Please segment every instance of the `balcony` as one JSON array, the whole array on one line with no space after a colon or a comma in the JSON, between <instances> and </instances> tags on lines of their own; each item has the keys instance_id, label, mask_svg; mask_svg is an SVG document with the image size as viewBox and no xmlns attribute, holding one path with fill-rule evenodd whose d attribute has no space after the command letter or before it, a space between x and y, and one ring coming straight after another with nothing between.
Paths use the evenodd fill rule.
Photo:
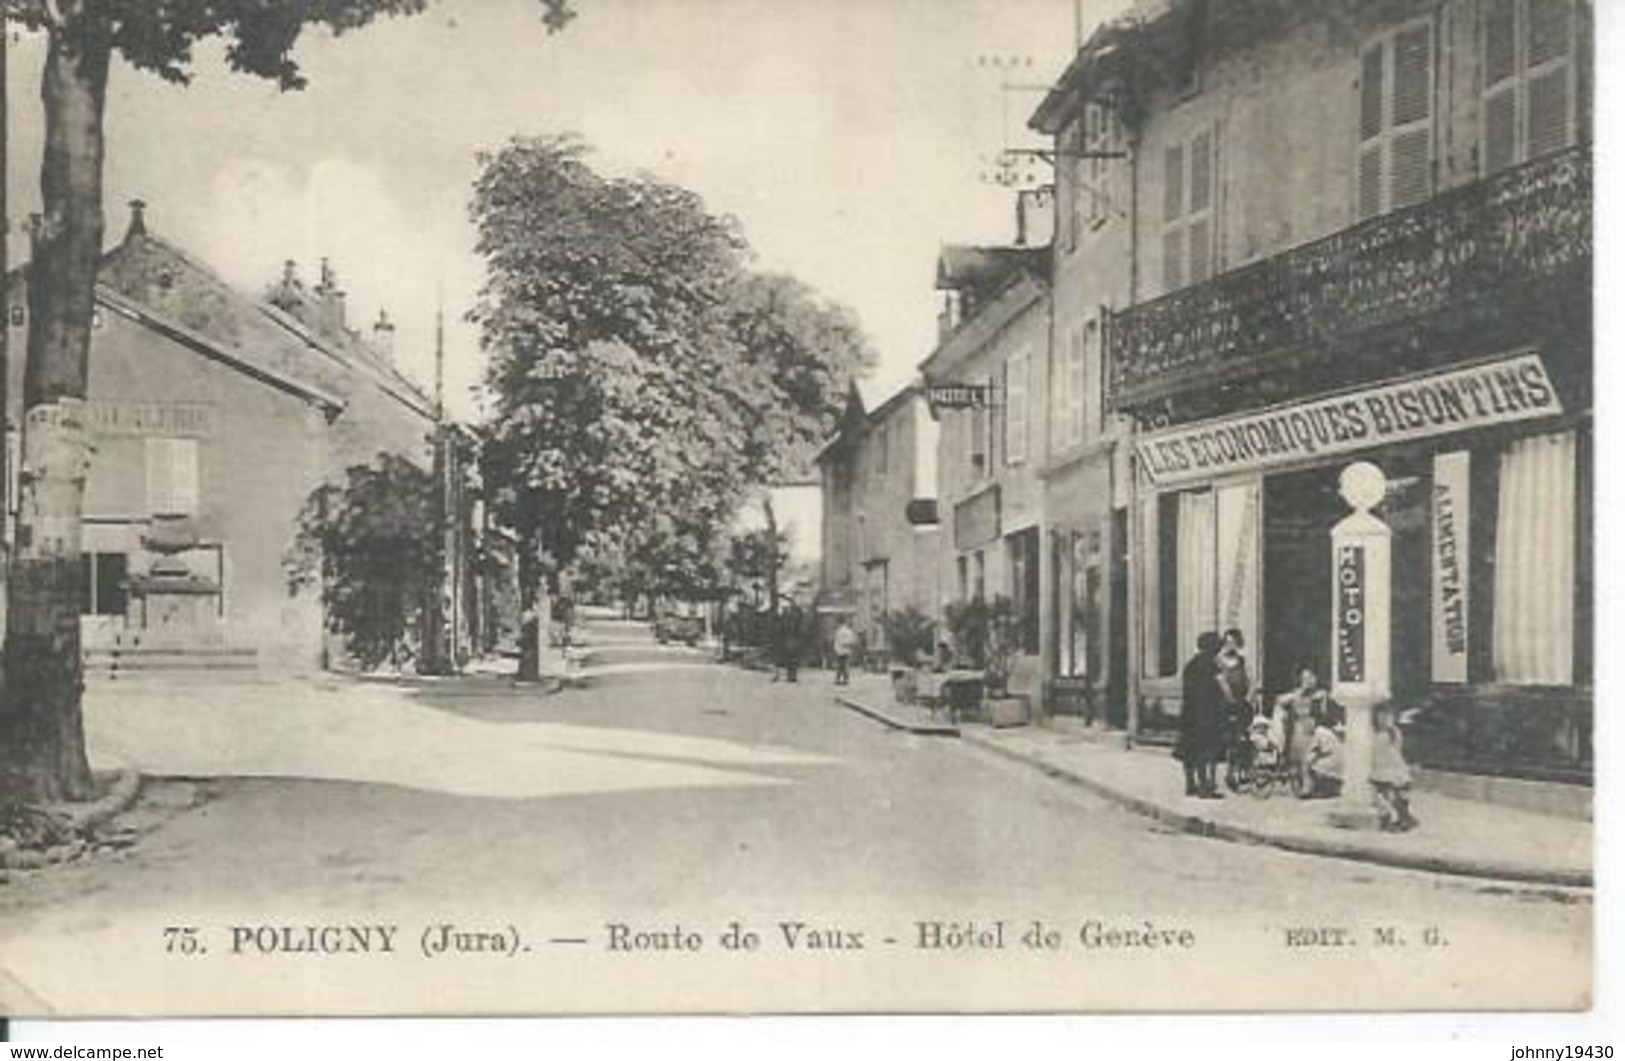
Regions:
<instances>
[{"instance_id":1,"label":"balcony","mask_svg":"<svg viewBox=\"0 0 1625 1061\"><path fill-rule=\"evenodd\" d=\"M1589 147L1577 147L1435 196L1427 202L1368 221L1129 309L1109 320L1110 401L1127 411L1200 400L1234 382L1251 379L1250 398L1287 397L1281 389L1308 373L1320 387L1429 367L1474 352L1487 354L1537 340L1551 327L1583 327L1588 358L1592 215L1592 161Z\"/></svg>"}]
</instances>

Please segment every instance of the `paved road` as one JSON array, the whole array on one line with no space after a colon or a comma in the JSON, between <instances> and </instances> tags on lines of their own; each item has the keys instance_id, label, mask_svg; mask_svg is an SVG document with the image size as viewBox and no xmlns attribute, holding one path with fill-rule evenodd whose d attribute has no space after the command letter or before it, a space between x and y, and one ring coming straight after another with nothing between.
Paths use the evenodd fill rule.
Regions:
<instances>
[{"instance_id":1,"label":"paved road","mask_svg":"<svg viewBox=\"0 0 1625 1061\"><path fill-rule=\"evenodd\" d=\"M1592 908L1585 897L1451 880L1182 836L951 739L904 736L834 707L826 677L811 671L798 686L628 646L642 667L604 670L588 686L547 698L494 681L428 684L400 694L394 715L374 697L344 710L376 712L366 740L415 746L388 759L390 783L345 778L324 764L315 779L241 776L155 787L135 818L147 832L134 852L13 879L0 893L0 992L62 1011L412 1011L1158 1008L1577 1005L1587 996ZM287 952L308 925L358 925L375 953L322 957ZM536 784L564 756L610 785ZM197 927L207 955L166 954L165 926ZM421 954L446 923L485 953ZM726 953L718 942L732 921L761 938L754 953ZM1057 933L1058 949L1025 949L1020 938L1036 919ZM984 947L934 948L972 920ZM295 695L323 711L321 689L289 690L285 713L296 717ZM1353 946L1289 946L1288 938L1331 943L1344 930ZM487 784L471 789L459 779L485 764ZM1403 944L1378 945L1377 930L1391 927ZM1095 925L1123 932L1110 946ZM386 930L396 953L375 952ZM355 739L347 722L332 741Z\"/></svg>"}]
</instances>

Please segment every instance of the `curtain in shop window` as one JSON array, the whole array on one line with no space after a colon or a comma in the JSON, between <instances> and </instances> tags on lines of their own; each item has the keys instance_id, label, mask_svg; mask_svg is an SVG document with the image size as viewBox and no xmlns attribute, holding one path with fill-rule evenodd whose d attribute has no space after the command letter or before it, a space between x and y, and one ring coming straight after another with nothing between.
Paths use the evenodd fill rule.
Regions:
<instances>
[{"instance_id":1,"label":"curtain in shop window","mask_svg":"<svg viewBox=\"0 0 1625 1061\"><path fill-rule=\"evenodd\" d=\"M1215 510L1214 495L1208 491L1180 494L1178 533L1178 627L1181 664L1195 652L1197 639L1202 632L1216 630L1216 601Z\"/></svg>"},{"instance_id":2,"label":"curtain in shop window","mask_svg":"<svg viewBox=\"0 0 1625 1061\"><path fill-rule=\"evenodd\" d=\"M1576 437L1572 432L1518 440L1501 456L1496 544L1493 657L1496 681L1526 684L1570 684L1573 679L1575 572Z\"/></svg>"}]
</instances>

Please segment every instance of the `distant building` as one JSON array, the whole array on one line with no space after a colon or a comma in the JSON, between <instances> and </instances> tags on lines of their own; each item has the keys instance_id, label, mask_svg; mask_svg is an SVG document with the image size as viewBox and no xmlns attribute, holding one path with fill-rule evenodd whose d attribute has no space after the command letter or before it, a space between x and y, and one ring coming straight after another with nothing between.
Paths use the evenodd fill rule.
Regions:
<instances>
[{"instance_id":1,"label":"distant building","mask_svg":"<svg viewBox=\"0 0 1625 1061\"><path fill-rule=\"evenodd\" d=\"M388 319L381 320L372 345L349 329L333 272L324 265L321 284L306 290L290 266L266 303L239 293L201 263L149 232L139 202L122 243L106 254L100 271L89 363L86 413L94 448L84 499L84 645L92 665L158 648L193 662L303 668L323 662L328 648L320 602L313 593L290 594L283 566L302 509L315 487L348 467L389 451L429 468L435 416L431 402L390 363ZM27 343L26 267L9 277L7 326L19 355ZM8 419L20 422L23 358L11 358ZM17 494L14 478L6 531L12 534ZM16 476L16 437L9 466Z\"/></svg>"},{"instance_id":2,"label":"distant building","mask_svg":"<svg viewBox=\"0 0 1625 1061\"><path fill-rule=\"evenodd\" d=\"M910 386L866 413L859 390L853 385L840 426L816 457L821 482L823 527L818 611L832 621L837 616L850 618L871 647L884 647L883 618L887 613L912 608L933 617L938 605L936 471L936 427L917 388Z\"/></svg>"},{"instance_id":3,"label":"distant building","mask_svg":"<svg viewBox=\"0 0 1625 1061\"><path fill-rule=\"evenodd\" d=\"M1031 658L1025 668L1036 673L1043 621L1041 602L1043 413L1047 407L1049 323L1049 248L1021 246L945 247L938 261L936 286L945 295L937 348L920 368L927 389L964 391L963 401L938 402L941 427L938 442L941 511L945 526L939 549L940 607L954 601L1010 599L1019 625L1019 654Z\"/></svg>"}]
</instances>

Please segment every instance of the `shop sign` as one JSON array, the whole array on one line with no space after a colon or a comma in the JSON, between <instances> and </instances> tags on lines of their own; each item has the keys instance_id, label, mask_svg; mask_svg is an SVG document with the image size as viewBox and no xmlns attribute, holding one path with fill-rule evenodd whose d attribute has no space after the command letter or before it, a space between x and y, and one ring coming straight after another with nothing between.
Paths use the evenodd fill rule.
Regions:
<instances>
[{"instance_id":1,"label":"shop sign","mask_svg":"<svg viewBox=\"0 0 1625 1061\"><path fill-rule=\"evenodd\" d=\"M1424 376L1224 420L1210 421L1146 436L1136 443L1141 468L1155 486L1170 486L1478 428L1559 415L1564 410L1539 355L1528 353L1488 363Z\"/></svg>"},{"instance_id":2,"label":"shop sign","mask_svg":"<svg viewBox=\"0 0 1625 1061\"><path fill-rule=\"evenodd\" d=\"M104 436L184 437L207 437L214 433L214 407L208 404L147 401L92 400L86 403L86 423L92 434Z\"/></svg>"},{"instance_id":3,"label":"shop sign","mask_svg":"<svg viewBox=\"0 0 1625 1061\"><path fill-rule=\"evenodd\" d=\"M1460 451L1435 455L1431 501L1432 603L1432 679L1439 683L1462 683L1467 681L1469 614L1469 581L1468 577L1470 485L1468 452Z\"/></svg>"},{"instance_id":4,"label":"shop sign","mask_svg":"<svg viewBox=\"0 0 1625 1061\"><path fill-rule=\"evenodd\" d=\"M1336 547L1336 665L1335 682L1346 684L1360 684L1366 680L1366 616L1365 551L1361 545L1344 544Z\"/></svg>"}]
</instances>

